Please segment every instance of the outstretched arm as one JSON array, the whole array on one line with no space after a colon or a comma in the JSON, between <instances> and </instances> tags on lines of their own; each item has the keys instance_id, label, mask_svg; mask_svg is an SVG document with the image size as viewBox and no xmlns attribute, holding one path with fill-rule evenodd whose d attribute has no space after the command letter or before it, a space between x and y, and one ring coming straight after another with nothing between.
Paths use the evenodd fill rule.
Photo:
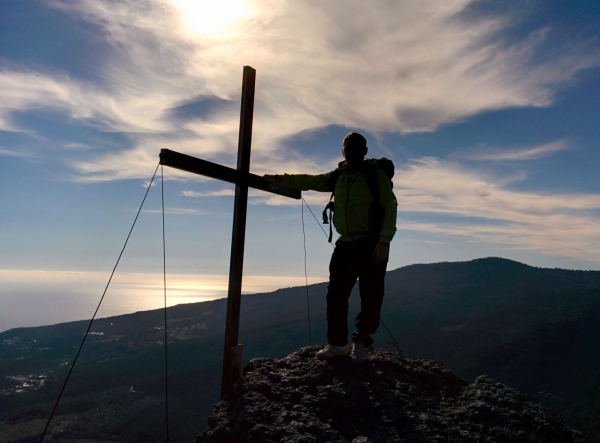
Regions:
<instances>
[{"instance_id":1,"label":"outstretched arm","mask_svg":"<svg viewBox=\"0 0 600 443\"><path fill-rule=\"evenodd\" d=\"M270 175L268 174L263 176L264 179L270 182L280 183L286 186L303 191L307 191L312 190L312 191L329 192L333 191L335 183L331 184L328 180L333 171L327 173L315 175L299 174Z\"/></svg>"}]
</instances>

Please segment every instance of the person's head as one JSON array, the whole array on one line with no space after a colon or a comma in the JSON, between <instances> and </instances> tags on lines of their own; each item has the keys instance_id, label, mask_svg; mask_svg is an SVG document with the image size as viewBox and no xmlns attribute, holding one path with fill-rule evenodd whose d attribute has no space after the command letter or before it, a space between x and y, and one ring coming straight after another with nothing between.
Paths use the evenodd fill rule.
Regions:
<instances>
[{"instance_id":1,"label":"person's head","mask_svg":"<svg viewBox=\"0 0 600 443\"><path fill-rule=\"evenodd\" d=\"M358 166L364 159L368 151L367 143L365 137L358 133L354 132L350 132L343 140L342 145L342 153L347 162L350 167Z\"/></svg>"}]
</instances>

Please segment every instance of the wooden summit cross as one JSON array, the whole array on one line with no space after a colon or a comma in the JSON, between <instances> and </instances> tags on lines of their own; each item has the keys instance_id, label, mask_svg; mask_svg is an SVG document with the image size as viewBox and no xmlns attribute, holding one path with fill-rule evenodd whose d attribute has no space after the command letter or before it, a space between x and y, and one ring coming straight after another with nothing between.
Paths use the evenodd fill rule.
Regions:
<instances>
[{"instance_id":1,"label":"wooden summit cross","mask_svg":"<svg viewBox=\"0 0 600 443\"><path fill-rule=\"evenodd\" d=\"M251 66L244 66L243 75L237 170L166 149L161 149L159 164L236 184L235 195L229 280L221 394L222 399L237 379L241 377L242 345L238 343L243 267L248 191L250 187L296 199L301 199L301 192L275 183L268 182L259 176L249 173L252 129L256 72Z\"/></svg>"}]
</instances>

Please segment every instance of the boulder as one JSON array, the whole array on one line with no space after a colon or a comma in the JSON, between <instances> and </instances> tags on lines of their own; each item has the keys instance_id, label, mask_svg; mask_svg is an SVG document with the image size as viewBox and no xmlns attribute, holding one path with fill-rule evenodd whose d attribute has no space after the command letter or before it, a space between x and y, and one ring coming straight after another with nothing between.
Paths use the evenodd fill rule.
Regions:
<instances>
[{"instance_id":1,"label":"boulder","mask_svg":"<svg viewBox=\"0 0 600 443\"><path fill-rule=\"evenodd\" d=\"M254 359L244 368L244 377L237 382L225 399L216 404L208 421L208 428L197 439L197 443L254 442L322 442L367 443L383 442L424 443L475 443L500 442L577 443L586 441L582 434L572 430L558 417L548 411L532 398L483 375L470 384L435 361L409 357L397 352L375 349L368 349L368 361L360 365L352 363L347 355L328 362L317 360L315 355L322 347L313 346L301 349L282 359Z\"/></svg>"}]
</instances>

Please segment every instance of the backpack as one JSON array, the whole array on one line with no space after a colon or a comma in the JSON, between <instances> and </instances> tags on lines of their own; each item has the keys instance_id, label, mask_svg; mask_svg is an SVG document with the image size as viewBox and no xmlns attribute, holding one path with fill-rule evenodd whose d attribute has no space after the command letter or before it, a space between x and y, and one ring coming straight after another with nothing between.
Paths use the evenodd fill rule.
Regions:
<instances>
[{"instance_id":1,"label":"backpack","mask_svg":"<svg viewBox=\"0 0 600 443\"><path fill-rule=\"evenodd\" d=\"M383 223L383 211L379 204L380 196L380 192L378 182L377 172L380 168L389 180L391 188L393 185L392 179L395 171L394 162L384 157L376 160L375 164L368 161L364 162L363 170L370 191L373 197L373 208L374 219L372 223L373 228L381 227ZM332 243L332 222L331 224L332 214L335 210L335 204L333 200L334 196L333 190L329 202L325 207L322 214L323 218L323 224L330 224L329 236L328 241ZM332 174L325 185L335 188L335 184L340 176L341 172L338 167ZM326 214L329 209L329 216ZM397 202L394 195L394 200Z\"/></svg>"}]
</instances>

